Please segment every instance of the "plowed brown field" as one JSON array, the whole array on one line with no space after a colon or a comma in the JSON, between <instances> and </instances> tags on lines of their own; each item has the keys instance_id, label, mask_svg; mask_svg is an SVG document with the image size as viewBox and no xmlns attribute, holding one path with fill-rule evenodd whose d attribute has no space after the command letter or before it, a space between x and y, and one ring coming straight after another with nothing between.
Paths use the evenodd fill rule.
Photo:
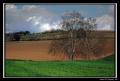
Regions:
<instances>
[{"instance_id":1,"label":"plowed brown field","mask_svg":"<svg viewBox=\"0 0 120 81\"><path fill-rule=\"evenodd\" d=\"M62 54L59 54L59 53L56 55L48 54L49 46L51 41L49 40L45 41L46 40L42 41L24 41L14 42L16 41L6 42L5 45L5 57L6 59L10 59L25 60L37 60L35 61L41 60L39 61L48 60L68 60L68 57ZM104 49L106 54L104 55L102 55L98 57L91 56L91 58L101 58L105 56L110 55L114 53L114 44L115 46L114 41L114 39L107 39L107 41L105 45L104 44ZM86 59L82 56L79 56L74 59Z\"/></svg>"}]
</instances>

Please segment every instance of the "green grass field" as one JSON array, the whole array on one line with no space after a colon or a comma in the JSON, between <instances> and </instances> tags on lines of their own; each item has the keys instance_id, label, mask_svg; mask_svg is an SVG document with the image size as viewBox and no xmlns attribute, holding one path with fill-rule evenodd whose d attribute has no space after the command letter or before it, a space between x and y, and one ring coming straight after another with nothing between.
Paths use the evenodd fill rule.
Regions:
<instances>
[{"instance_id":1,"label":"green grass field","mask_svg":"<svg viewBox=\"0 0 120 81\"><path fill-rule=\"evenodd\" d=\"M94 61L28 61L12 60L6 60L5 63L5 76L8 77L32 77L30 76L35 77L114 77L115 75L114 58L113 54L112 56L110 56L106 58L100 60Z\"/></svg>"}]
</instances>

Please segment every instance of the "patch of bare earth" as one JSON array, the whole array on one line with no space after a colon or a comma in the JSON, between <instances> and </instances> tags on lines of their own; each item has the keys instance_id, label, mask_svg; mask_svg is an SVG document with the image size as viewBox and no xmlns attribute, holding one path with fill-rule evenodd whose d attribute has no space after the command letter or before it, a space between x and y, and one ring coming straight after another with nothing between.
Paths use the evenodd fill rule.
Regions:
<instances>
[{"instance_id":1,"label":"patch of bare earth","mask_svg":"<svg viewBox=\"0 0 120 81\"><path fill-rule=\"evenodd\" d=\"M12 42L6 42L5 47L5 59L11 59L26 60L33 60L38 61L38 60L42 61L49 60L68 60L68 57L63 54L58 53L57 55L49 54L48 55L49 46L51 41L49 40L45 41L24 41L14 42L16 41ZM102 57L110 55L114 53L114 39L109 39L111 40L107 40L106 44L104 45L105 55L102 55L98 57L91 56L89 57L95 59L98 58L102 58ZM85 57L81 55L80 57L80 55L75 58L76 59L85 59Z\"/></svg>"}]
</instances>

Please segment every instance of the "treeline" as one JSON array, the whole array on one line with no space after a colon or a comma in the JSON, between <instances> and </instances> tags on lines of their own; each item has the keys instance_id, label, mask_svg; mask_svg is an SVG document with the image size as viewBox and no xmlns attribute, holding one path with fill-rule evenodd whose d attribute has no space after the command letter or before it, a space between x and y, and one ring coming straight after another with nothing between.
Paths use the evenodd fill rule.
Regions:
<instances>
[{"instance_id":1,"label":"treeline","mask_svg":"<svg viewBox=\"0 0 120 81\"><path fill-rule=\"evenodd\" d=\"M64 36L65 31L61 30L51 30L53 31L48 31L37 33L32 33L28 31L23 31L11 33L6 33L5 36L5 40L8 41L27 41L40 40L45 40L58 39L64 37L65 35Z\"/></svg>"},{"instance_id":2,"label":"treeline","mask_svg":"<svg viewBox=\"0 0 120 81\"><path fill-rule=\"evenodd\" d=\"M60 39L64 38L63 39L67 38L70 34L66 31L62 30L58 29L60 30L55 30L42 32L38 33L32 33L28 31L23 31L11 33L6 33L5 36L5 40L8 41L30 41L45 40ZM90 36L94 37L93 36L96 38L100 37L100 35L103 36L99 39L104 38L110 38L111 39L112 38L113 40L114 36L114 32L112 31L96 31L91 33L96 33ZM82 36L79 35L85 36L86 35L82 35L82 32L78 30L79 31L73 31L78 33L76 33L77 35L76 34L77 38Z\"/></svg>"}]
</instances>

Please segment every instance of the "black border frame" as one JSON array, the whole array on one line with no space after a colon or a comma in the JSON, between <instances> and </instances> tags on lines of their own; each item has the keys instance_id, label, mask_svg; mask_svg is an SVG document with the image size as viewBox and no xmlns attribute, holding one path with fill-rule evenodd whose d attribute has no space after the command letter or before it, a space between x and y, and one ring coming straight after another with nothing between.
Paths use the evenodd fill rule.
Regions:
<instances>
[{"instance_id":1,"label":"black border frame","mask_svg":"<svg viewBox=\"0 0 120 81\"><path fill-rule=\"evenodd\" d=\"M115 16L114 24L115 23L115 54L116 54L116 40L118 40L116 39L116 30L117 28L116 28L117 26L116 26L116 23L117 21L116 20L117 20ZM102 79L101 80L106 80L106 78L105 77L102 77ZM4 16L4 24L3 25L5 27L5 16ZM46 5L47 3L44 3L42 5ZM4 50L6 49L4 48L4 50L3 49L4 53L6 52ZM111 80L111 78L109 79L108 77L107 80ZM114 79L114 80L116 80L116 78L113 78L112 80ZM31 3L27 5L29 5L34 3ZM3 29L5 33L5 28ZM39 4L39 3L35 3L35 4ZM111 3L114 4L116 6L115 3ZM5 10L4 10L4 14L5 14ZM116 11L115 11L115 15L116 15ZM115 55L115 59L116 59L116 55ZM53 78L53 77L49 77L49 78ZM67 78L71 78L71 77L67 77ZM76 77L72 77L72 78L76 78ZM51 4L51 3L48 3L48 4ZM101 3L98 3L98 4L101 4ZM26 78L26 77L23 77L23 78ZM58 77L58 78L61 78L61 77ZM63 77L63 78L66 78L66 77ZM6 5L3 4L4 6ZM25 4L27 4L26 2ZM77 4L79 4L78 2ZM94 3L95 5L96 3ZM57 3L60 4L60 3ZM69 3L72 4L72 3ZM18 77L21 78L21 77ZM46 77L43 77L46 78ZM116 10L116 8L115 9ZM5 40L5 38L4 39ZM6 3L5 3L6 4ZM14 3L13 4L14 4ZM16 4L16 3L15 3ZM20 4L21 4L21 3ZM63 3L64 4L64 3ZM66 4L66 3L65 3ZM74 3L73 4L74 4ZM85 3L86 4L86 3ZM106 3L105 3L106 4ZM40 5L41 5L41 4ZM5 37L5 36L4 36ZM3 41L4 42L4 41ZM5 43L4 43L5 44ZM5 46L4 46L5 47ZM116 64L116 63L115 63ZM4 65L5 66L5 65ZM4 78L4 77L3 77ZM7 77L6 77L7 78ZM29 78L29 77L28 77ZM30 77L31 78L31 77ZM34 77L33 77L34 78ZM41 78L41 77L40 77ZM55 77L56 78L56 77ZM81 77L80 77L81 78ZM86 78L86 77L85 77ZM92 77L93 78L93 77Z\"/></svg>"}]
</instances>

